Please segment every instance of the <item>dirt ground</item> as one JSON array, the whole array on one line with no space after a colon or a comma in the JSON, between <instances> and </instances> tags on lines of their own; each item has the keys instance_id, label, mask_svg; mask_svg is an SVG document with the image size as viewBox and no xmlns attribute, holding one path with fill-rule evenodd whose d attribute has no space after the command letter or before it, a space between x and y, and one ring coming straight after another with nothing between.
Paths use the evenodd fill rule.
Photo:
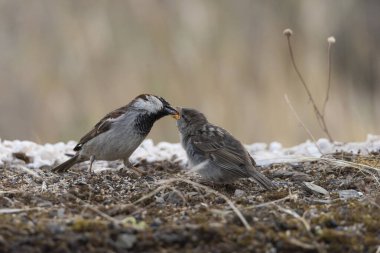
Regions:
<instances>
[{"instance_id":1,"label":"dirt ground","mask_svg":"<svg viewBox=\"0 0 380 253\"><path fill-rule=\"evenodd\" d=\"M380 252L380 199L377 164L380 160L377 154L366 156L347 154L336 154L317 161L307 161L296 164L277 164L261 168L263 173L274 180L280 186L278 190L265 191L249 179L242 179L231 186L203 184L197 175L186 173L179 165L169 161L156 163L141 162L136 167L145 173L140 176L131 171L106 170L91 176L87 171L87 165L83 164L62 175L51 173L49 167L32 170L23 169L24 162L30 162L23 154L15 154L16 162L0 168L0 252L274 252ZM116 161L111 167L118 167ZM362 163L369 167L357 166Z\"/></svg>"}]
</instances>

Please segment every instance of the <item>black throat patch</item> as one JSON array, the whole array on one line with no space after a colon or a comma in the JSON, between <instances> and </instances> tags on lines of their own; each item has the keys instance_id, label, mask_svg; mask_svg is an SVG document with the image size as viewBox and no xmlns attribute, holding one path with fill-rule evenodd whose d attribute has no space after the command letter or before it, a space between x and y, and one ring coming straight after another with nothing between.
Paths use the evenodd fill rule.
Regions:
<instances>
[{"instance_id":1,"label":"black throat patch","mask_svg":"<svg viewBox=\"0 0 380 253\"><path fill-rule=\"evenodd\" d=\"M136 130L139 134L144 136L148 135L155 122L161 118L167 115L164 111L161 111L157 113L143 114L138 115L135 121L135 128Z\"/></svg>"}]
</instances>

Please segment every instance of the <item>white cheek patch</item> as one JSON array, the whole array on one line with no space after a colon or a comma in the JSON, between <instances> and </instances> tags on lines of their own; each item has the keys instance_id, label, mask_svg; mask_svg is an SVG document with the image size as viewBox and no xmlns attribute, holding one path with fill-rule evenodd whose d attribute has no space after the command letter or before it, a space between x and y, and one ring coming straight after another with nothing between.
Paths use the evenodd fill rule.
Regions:
<instances>
[{"instance_id":1,"label":"white cheek patch","mask_svg":"<svg viewBox=\"0 0 380 253\"><path fill-rule=\"evenodd\" d=\"M146 98L149 100L139 99L135 101L134 105L136 108L145 110L152 113L155 113L161 110L162 110L163 106L162 102L157 98L153 96L150 96Z\"/></svg>"}]
</instances>

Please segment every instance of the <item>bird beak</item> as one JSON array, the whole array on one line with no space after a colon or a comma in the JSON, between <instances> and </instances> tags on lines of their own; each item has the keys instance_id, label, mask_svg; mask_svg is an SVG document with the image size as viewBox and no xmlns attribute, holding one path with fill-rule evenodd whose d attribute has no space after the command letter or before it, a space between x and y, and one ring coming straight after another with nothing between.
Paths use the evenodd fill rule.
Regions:
<instances>
[{"instance_id":1,"label":"bird beak","mask_svg":"<svg viewBox=\"0 0 380 253\"><path fill-rule=\"evenodd\" d=\"M172 115L173 118L177 120L180 118L179 112L177 110L170 106L165 106L165 109L164 109L167 114Z\"/></svg>"},{"instance_id":2,"label":"bird beak","mask_svg":"<svg viewBox=\"0 0 380 253\"><path fill-rule=\"evenodd\" d=\"M181 118L181 114L180 113L182 109L180 108L182 107L176 107L177 114L173 116L174 119L179 120Z\"/></svg>"},{"instance_id":3,"label":"bird beak","mask_svg":"<svg viewBox=\"0 0 380 253\"><path fill-rule=\"evenodd\" d=\"M172 117L177 120L181 119L180 118L180 114L178 113L172 116Z\"/></svg>"}]
</instances>

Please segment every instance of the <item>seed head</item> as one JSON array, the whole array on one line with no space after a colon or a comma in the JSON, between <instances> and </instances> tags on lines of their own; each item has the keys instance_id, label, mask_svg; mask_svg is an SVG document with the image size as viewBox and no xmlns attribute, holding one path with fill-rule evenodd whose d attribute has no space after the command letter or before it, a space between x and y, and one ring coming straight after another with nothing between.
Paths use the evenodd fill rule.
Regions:
<instances>
[{"instance_id":1,"label":"seed head","mask_svg":"<svg viewBox=\"0 0 380 253\"><path fill-rule=\"evenodd\" d=\"M283 33L285 36L290 37L293 33L294 32L290 29L288 28L284 30Z\"/></svg>"},{"instance_id":2,"label":"seed head","mask_svg":"<svg viewBox=\"0 0 380 253\"><path fill-rule=\"evenodd\" d=\"M330 38L329 36L327 40L329 44L333 44L337 41L336 40L333 36L330 36Z\"/></svg>"}]
</instances>

